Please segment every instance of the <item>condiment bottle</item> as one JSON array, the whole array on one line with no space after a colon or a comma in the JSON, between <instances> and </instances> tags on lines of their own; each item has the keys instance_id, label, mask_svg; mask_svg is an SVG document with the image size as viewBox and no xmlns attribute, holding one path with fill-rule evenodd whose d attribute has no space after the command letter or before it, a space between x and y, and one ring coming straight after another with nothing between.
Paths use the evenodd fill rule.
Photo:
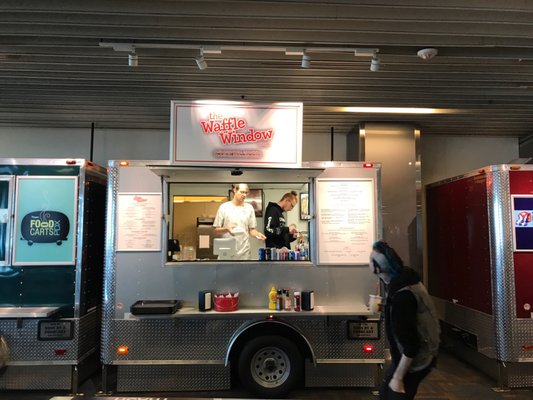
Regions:
<instances>
[{"instance_id":1,"label":"condiment bottle","mask_svg":"<svg viewBox=\"0 0 533 400\"><path fill-rule=\"evenodd\" d=\"M301 293L297 291L295 291L293 295L294 307L294 311L301 311Z\"/></svg>"},{"instance_id":2,"label":"condiment bottle","mask_svg":"<svg viewBox=\"0 0 533 400\"><path fill-rule=\"evenodd\" d=\"M276 310L277 295L277 291L275 287L272 287L268 295L268 308L271 310Z\"/></svg>"}]
</instances>

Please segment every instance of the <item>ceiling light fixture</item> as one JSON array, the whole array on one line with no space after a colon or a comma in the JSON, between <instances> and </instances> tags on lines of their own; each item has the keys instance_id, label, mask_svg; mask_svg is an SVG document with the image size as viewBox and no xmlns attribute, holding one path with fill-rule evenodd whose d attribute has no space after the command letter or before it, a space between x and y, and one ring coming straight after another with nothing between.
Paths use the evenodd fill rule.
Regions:
<instances>
[{"instance_id":1,"label":"ceiling light fixture","mask_svg":"<svg viewBox=\"0 0 533 400\"><path fill-rule=\"evenodd\" d=\"M110 42L103 40L98 43L100 47L112 48L115 51L126 51L131 52L133 48L162 49L191 50L200 50L200 55L195 58L199 68L203 70L208 66L203 56L206 54L220 54L224 51L244 51L267 52L283 52L289 56L302 56L302 68L309 68L311 59L309 53L335 53L340 54L347 53L359 57L373 57L371 65L371 70L376 72L379 67L378 48L331 47L290 47L259 45L210 45L191 43L148 42Z\"/></svg>"},{"instance_id":2,"label":"ceiling light fixture","mask_svg":"<svg viewBox=\"0 0 533 400\"><path fill-rule=\"evenodd\" d=\"M206 60L205 62L204 53L204 49L202 48L200 49L200 53L199 55L195 57L195 60L197 65L200 70L205 70L208 66Z\"/></svg>"},{"instance_id":3,"label":"ceiling light fixture","mask_svg":"<svg viewBox=\"0 0 533 400\"><path fill-rule=\"evenodd\" d=\"M355 48L354 51L354 56L358 56L371 57L375 55L379 50L380 49L368 48Z\"/></svg>"},{"instance_id":4,"label":"ceiling light fixture","mask_svg":"<svg viewBox=\"0 0 533 400\"><path fill-rule=\"evenodd\" d=\"M138 56L135 52L135 48L133 47L131 51L128 55L128 66L133 67L137 67L138 65Z\"/></svg>"},{"instance_id":5,"label":"ceiling light fixture","mask_svg":"<svg viewBox=\"0 0 533 400\"><path fill-rule=\"evenodd\" d=\"M372 56L370 67L370 71L374 72L378 72L380 67L380 60L376 53L374 53L373 58Z\"/></svg>"},{"instance_id":6,"label":"ceiling light fixture","mask_svg":"<svg viewBox=\"0 0 533 400\"><path fill-rule=\"evenodd\" d=\"M454 114L459 112L454 109L427 108L410 107L343 107L340 111L356 113L370 113L393 114Z\"/></svg>"},{"instance_id":7,"label":"ceiling light fixture","mask_svg":"<svg viewBox=\"0 0 533 400\"><path fill-rule=\"evenodd\" d=\"M421 49L417 52L417 56L422 59L424 60L428 60L433 58L434 57L438 54L438 50L435 48L423 48L425 49Z\"/></svg>"},{"instance_id":8,"label":"ceiling light fixture","mask_svg":"<svg viewBox=\"0 0 533 400\"><path fill-rule=\"evenodd\" d=\"M207 46L202 46L200 49L203 55L204 54L221 54L222 52L221 46L205 45Z\"/></svg>"},{"instance_id":9,"label":"ceiling light fixture","mask_svg":"<svg viewBox=\"0 0 533 400\"><path fill-rule=\"evenodd\" d=\"M285 50L285 55L290 56L302 56L305 54L305 50L303 48L293 47L287 47Z\"/></svg>"},{"instance_id":10,"label":"ceiling light fixture","mask_svg":"<svg viewBox=\"0 0 533 400\"><path fill-rule=\"evenodd\" d=\"M305 50L304 53L302 57L301 66L303 68L310 68L311 66L311 59L309 55L308 55Z\"/></svg>"}]
</instances>

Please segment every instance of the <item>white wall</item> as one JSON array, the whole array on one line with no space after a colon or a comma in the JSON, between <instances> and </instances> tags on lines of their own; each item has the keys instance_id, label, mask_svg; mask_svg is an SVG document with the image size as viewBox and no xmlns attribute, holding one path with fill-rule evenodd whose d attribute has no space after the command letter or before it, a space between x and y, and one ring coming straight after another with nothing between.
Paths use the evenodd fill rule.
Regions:
<instances>
[{"instance_id":1,"label":"white wall","mask_svg":"<svg viewBox=\"0 0 533 400\"><path fill-rule=\"evenodd\" d=\"M503 163L519 157L519 143L517 138L464 136L441 136L425 135L423 131L421 135L422 177L423 183L429 183L460 174L486 165ZM0 158L90 158L90 126L86 129L20 128L12 128L0 127ZM109 159L145 159L149 160L168 159L170 136L168 130L127 130L95 129L93 155L93 162L106 166ZM303 161L323 161L331 159L331 139L329 133L322 135L303 135ZM334 149L334 161L346 161L346 135L335 134Z\"/></svg>"},{"instance_id":2,"label":"white wall","mask_svg":"<svg viewBox=\"0 0 533 400\"><path fill-rule=\"evenodd\" d=\"M76 129L33 128L10 128L0 127L0 158L89 158L90 150L90 130Z\"/></svg>"},{"instance_id":3,"label":"white wall","mask_svg":"<svg viewBox=\"0 0 533 400\"><path fill-rule=\"evenodd\" d=\"M420 141L421 149L421 168L423 185L462 174L481 167L489 165L506 163L519 157L519 140L516 138L494 137L462 136L444 136L426 135L422 132Z\"/></svg>"},{"instance_id":4,"label":"white wall","mask_svg":"<svg viewBox=\"0 0 533 400\"><path fill-rule=\"evenodd\" d=\"M90 158L91 144L91 133L90 126L86 129L75 128L69 129L62 128L58 129L50 128L10 128L0 127L0 158ZM106 166L108 160L125 159L150 159L169 159L169 147L170 137L168 131L158 130L107 130L95 129L93 152L93 161L99 165Z\"/></svg>"},{"instance_id":5,"label":"white wall","mask_svg":"<svg viewBox=\"0 0 533 400\"><path fill-rule=\"evenodd\" d=\"M331 161L331 137L329 133L322 135L303 135L302 157L303 161ZM336 134L334 136L334 161L346 161L346 146L347 134Z\"/></svg>"},{"instance_id":6,"label":"white wall","mask_svg":"<svg viewBox=\"0 0 533 400\"><path fill-rule=\"evenodd\" d=\"M12 128L0 127L0 158L90 158L91 133L90 126L86 129L76 128L69 129L61 128ZM165 160L169 159L170 134L168 130L144 130L100 129L96 128L94 133L93 156L93 162L105 166L108 160ZM304 136L304 141L302 151L302 158L306 161L331 161L331 139L329 134ZM346 160L346 136L336 134L334 142L334 157L336 161Z\"/></svg>"},{"instance_id":7,"label":"white wall","mask_svg":"<svg viewBox=\"0 0 533 400\"><path fill-rule=\"evenodd\" d=\"M140 159L147 160L168 160L170 156L170 134L168 130L134 130L105 129L101 130L95 130L94 151L94 159L93 161L101 165L106 165L108 160L119 160L123 159L130 160Z\"/></svg>"}]
</instances>

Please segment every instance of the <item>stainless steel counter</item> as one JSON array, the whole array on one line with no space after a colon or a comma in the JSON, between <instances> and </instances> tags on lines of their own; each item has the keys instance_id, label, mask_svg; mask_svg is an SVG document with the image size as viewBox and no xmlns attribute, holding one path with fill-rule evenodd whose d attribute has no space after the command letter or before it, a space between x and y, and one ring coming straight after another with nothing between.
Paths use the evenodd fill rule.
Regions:
<instances>
[{"instance_id":1,"label":"stainless steel counter","mask_svg":"<svg viewBox=\"0 0 533 400\"><path fill-rule=\"evenodd\" d=\"M49 317L59 311L59 307L0 307L0 319L17 318L44 318Z\"/></svg>"}]
</instances>

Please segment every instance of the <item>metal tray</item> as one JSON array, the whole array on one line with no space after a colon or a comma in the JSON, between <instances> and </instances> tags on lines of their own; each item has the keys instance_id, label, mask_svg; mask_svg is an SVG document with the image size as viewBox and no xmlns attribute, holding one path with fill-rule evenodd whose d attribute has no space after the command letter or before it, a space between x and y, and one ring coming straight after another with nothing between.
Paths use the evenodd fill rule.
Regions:
<instances>
[{"instance_id":1,"label":"metal tray","mask_svg":"<svg viewBox=\"0 0 533 400\"><path fill-rule=\"evenodd\" d=\"M178 300L139 300L133 304L130 308L130 310L133 315L154 314L172 314L176 312L181 306L181 302Z\"/></svg>"}]
</instances>

